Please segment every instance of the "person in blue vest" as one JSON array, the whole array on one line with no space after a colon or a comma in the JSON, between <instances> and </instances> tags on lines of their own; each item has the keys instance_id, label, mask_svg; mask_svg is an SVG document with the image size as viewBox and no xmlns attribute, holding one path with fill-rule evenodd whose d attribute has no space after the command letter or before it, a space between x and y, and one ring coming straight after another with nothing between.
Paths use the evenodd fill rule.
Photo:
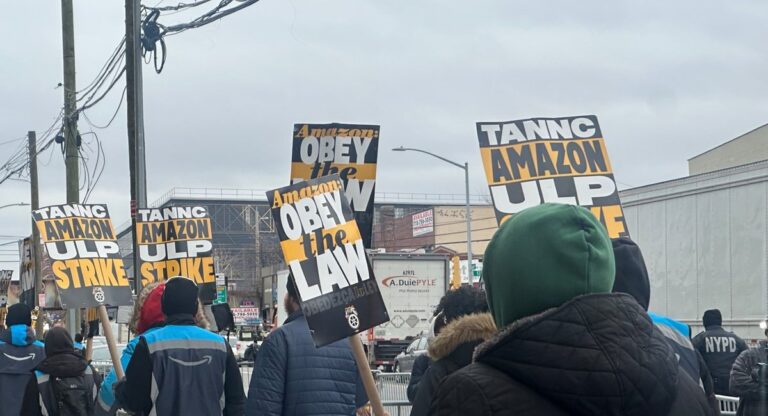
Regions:
<instances>
[{"instance_id":1,"label":"person in blue vest","mask_svg":"<svg viewBox=\"0 0 768 416\"><path fill-rule=\"evenodd\" d=\"M116 396L127 410L146 414L190 416L206 415L242 416L245 399L239 368L229 345L221 336L196 326L195 315L198 310L198 288L194 281L184 277L178 276L167 280L161 301L162 310L166 318L164 327L141 335L126 370L125 381L116 386Z\"/></svg>"},{"instance_id":2,"label":"person in blue vest","mask_svg":"<svg viewBox=\"0 0 768 416\"><path fill-rule=\"evenodd\" d=\"M155 282L144 286L134 305L133 313L129 327L130 331L137 335L127 344L122 353L121 364L124 370L128 365L140 338L139 335L148 334L161 328L164 324L165 317L162 312L161 300L164 292L165 284L161 282ZM105 378L99 391L95 414L99 416L114 416L121 404L115 400L113 388L117 380L116 373L112 369Z\"/></svg>"},{"instance_id":3,"label":"person in blue vest","mask_svg":"<svg viewBox=\"0 0 768 416\"><path fill-rule=\"evenodd\" d=\"M25 394L25 390L30 382L34 380L34 370L45 358L44 344L36 340L34 331L31 327L31 310L27 305L19 303L13 305L8 308L6 319L6 330L0 334L0 416L17 416L21 414L22 400Z\"/></svg>"},{"instance_id":4,"label":"person in blue vest","mask_svg":"<svg viewBox=\"0 0 768 416\"><path fill-rule=\"evenodd\" d=\"M292 275L289 275L284 305L288 316L284 324L269 335L262 345L258 354L250 384L246 412L247 416L301 416L324 415L354 415L357 410L368 402L348 340L344 339L319 348L315 347L306 319L302 312Z\"/></svg>"},{"instance_id":5,"label":"person in blue vest","mask_svg":"<svg viewBox=\"0 0 768 416\"><path fill-rule=\"evenodd\" d=\"M712 377L702 357L696 350L691 340L691 331L689 326L668 317L648 311L650 299L650 281L647 269L641 250L634 241L627 237L612 239L616 269L613 291L630 294L644 308L651 319L656 329L664 335L669 345L677 355L679 367L686 372L691 379L699 383L704 390L709 404L715 414L719 413Z\"/></svg>"}]
</instances>

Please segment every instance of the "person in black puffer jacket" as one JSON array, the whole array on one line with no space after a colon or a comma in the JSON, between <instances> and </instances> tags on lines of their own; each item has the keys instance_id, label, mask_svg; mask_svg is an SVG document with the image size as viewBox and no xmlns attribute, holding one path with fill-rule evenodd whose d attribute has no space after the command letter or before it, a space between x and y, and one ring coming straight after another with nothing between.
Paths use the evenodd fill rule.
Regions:
<instances>
[{"instance_id":1,"label":"person in black puffer jacket","mask_svg":"<svg viewBox=\"0 0 768 416\"><path fill-rule=\"evenodd\" d=\"M739 397L739 404L737 416L763 416L768 415L768 367L764 364L768 362L768 341L762 339L756 347L745 350L735 359L730 375L730 394ZM764 333L768 338L768 329Z\"/></svg>"},{"instance_id":2,"label":"person in black puffer jacket","mask_svg":"<svg viewBox=\"0 0 768 416\"><path fill-rule=\"evenodd\" d=\"M496 328L491 315L487 313L488 307L484 291L473 287L465 286L450 291L442 298L438 307L441 311L436 317L433 325L435 337L429 340L428 354L434 362L423 376L418 388L411 412L411 416L425 416L430 414L430 406L434 395L440 383L448 376L458 370L470 364L475 347L495 334Z\"/></svg>"},{"instance_id":3,"label":"person in black puffer jacket","mask_svg":"<svg viewBox=\"0 0 768 416\"><path fill-rule=\"evenodd\" d=\"M629 294L611 293L615 272L612 246L604 228L589 211L581 207L557 204L546 204L519 212L504 222L485 251L483 277L490 309L500 333L476 348L473 363L444 379L432 404L432 415L549 415L699 416L711 414L704 393L686 373L680 370L674 353L643 309Z\"/></svg>"}]
</instances>

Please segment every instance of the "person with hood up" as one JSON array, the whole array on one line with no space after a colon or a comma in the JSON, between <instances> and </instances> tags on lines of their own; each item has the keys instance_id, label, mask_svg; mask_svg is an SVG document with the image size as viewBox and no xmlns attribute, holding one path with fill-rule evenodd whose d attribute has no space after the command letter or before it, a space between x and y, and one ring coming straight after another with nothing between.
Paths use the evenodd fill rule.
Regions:
<instances>
[{"instance_id":1,"label":"person with hood up","mask_svg":"<svg viewBox=\"0 0 768 416\"><path fill-rule=\"evenodd\" d=\"M694 337L693 344L702 356L712 375L716 393L722 395L730 395L729 386L729 381L732 367L736 359L743 351L747 350L747 345L742 339L733 333L722 328L722 316L720 310L716 309L704 311L703 318L703 323L705 330Z\"/></svg>"},{"instance_id":2,"label":"person with hood up","mask_svg":"<svg viewBox=\"0 0 768 416\"><path fill-rule=\"evenodd\" d=\"M93 415L99 380L95 373L88 363L73 345L73 341L66 329L62 328L53 328L46 333L45 342L46 358L38 366L35 373L36 379L29 382L24 398L24 403L21 414L25 416L41 415L52 416L89 416Z\"/></svg>"},{"instance_id":3,"label":"person with hood up","mask_svg":"<svg viewBox=\"0 0 768 416\"><path fill-rule=\"evenodd\" d=\"M165 317L162 311L161 301L165 286L163 282L156 282L145 286L134 304L133 312L129 326L130 331L136 335L125 347L120 360L124 370L127 366L132 357L140 335L150 333L163 326ZM95 414L99 416L116 415L120 404L116 402L113 389L117 379L114 370L110 370L100 387Z\"/></svg>"},{"instance_id":4,"label":"person with hood up","mask_svg":"<svg viewBox=\"0 0 768 416\"><path fill-rule=\"evenodd\" d=\"M719 405L715 395L712 378L701 356L692 344L690 337L690 330L688 326L670 318L648 311L650 299L650 279L641 250L634 241L627 237L612 239L616 269L616 274L613 291L631 295L649 315L657 329L665 336L668 343L679 359L680 368L684 371L703 388L713 414L720 414Z\"/></svg>"},{"instance_id":5,"label":"person with hood up","mask_svg":"<svg viewBox=\"0 0 768 416\"><path fill-rule=\"evenodd\" d=\"M763 416L768 415L768 340L761 340L756 347L741 352L734 362L730 375L730 394L739 397L739 405L736 416ZM764 333L768 338L768 328Z\"/></svg>"},{"instance_id":6,"label":"person with hood up","mask_svg":"<svg viewBox=\"0 0 768 416\"><path fill-rule=\"evenodd\" d=\"M27 305L19 303L13 305L8 308L5 322L7 329L0 333L0 416L17 416L21 414L22 399L26 387L30 381L34 380L34 370L45 358L45 353L43 343L36 340L34 331L31 327L31 310Z\"/></svg>"},{"instance_id":7,"label":"person with hood up","mask_svg":"<svg viewBox=\"0 0 768 416\"><path fill-rule=\"evenodd\" d=\"M442 381L456 371L470 364L475 347L493 336L497 332L492 316L488 313L488 306L484 291L473 287L463 286L457 289L449 291L441 300L438 308L442 311L436 316L434 328L434 338L429 341L428 354L432 359L433 363L424 374L419 384L418 391L411 412L411 416L425 416L430 414L430 408L435 392Z\"/></svg>"},{"instance_id":8,"label":"person with hood up","mask_svg":"<svg viewBox=\"0 0 768 416\"><path fill-rule=\"evenodd\" d=\"M571 205L545 204L519 212L505 221L494 235L485 252L483 276L489 306L499 333L476 348L473 363L449 376L442 384L432 405L432 415L563 415L688 416L709 415L710 411L702 390L678 365L676 356L643 309L629 294L611 293L615 276L614 256L610 240L603 225L585 208Z\"/></svg>"},{"instance_id":9,"label":"person with hood up","mask_svg":"<svg viewBox=\"0 0 768 416\"><path fill-rule=\"evenodd\" d=\"M116 398L127 410L146 414L171 415L241 416L244 411L244 394L241 376L236 360L228 343L219 335L198 327L195 317L199 310L198 287L194 281L178 275L167 280L161 298L161 309L166 318L165 326L149 333L145 331L140 337L126 371L126 379L115 387Z\"/></svg>"}]
</instances>

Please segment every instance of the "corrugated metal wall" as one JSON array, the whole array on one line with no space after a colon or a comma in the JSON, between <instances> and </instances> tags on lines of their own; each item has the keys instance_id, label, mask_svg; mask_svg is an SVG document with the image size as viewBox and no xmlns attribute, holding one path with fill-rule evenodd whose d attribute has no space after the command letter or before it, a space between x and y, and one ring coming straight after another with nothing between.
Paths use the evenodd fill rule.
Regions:
<instances>
[{"instance_id":1,"label":"corrugated metal wall","mask_svg":"<svg viewBox=\"0 0 768 416\"><path fill-rule=\"evenodd\" d=\"M767 315L768 289L767 247L768 231L766 204L768 200L768 161L760 163L624 191L622 197L625 215L631 235L642 249L651 277L651 310L697 326L705 309L717 308L722 311L725 324L747 338L764 338L757 324Z\"/></svg>"}]
</instances>

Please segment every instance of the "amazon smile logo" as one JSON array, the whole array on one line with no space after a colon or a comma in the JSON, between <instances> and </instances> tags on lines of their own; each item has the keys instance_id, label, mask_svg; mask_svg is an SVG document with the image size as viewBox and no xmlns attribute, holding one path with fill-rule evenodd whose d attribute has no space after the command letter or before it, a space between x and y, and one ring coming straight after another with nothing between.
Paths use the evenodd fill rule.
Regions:
<instances>
[{"instance_id":1,"label":"amazon smile logo","mask_svg":"<svg viewBox=\"0 0 768 416\"><path fill-rule=\"evenodd\" d=\"M16 361L20 361L33 360L35 357L35 353L30 353L28 356L22 357L13 356L6 353L3 353L6 357L12 360Z\"/></svg>"},{"instance_id":2,"label":"amazon smile logo","mask_svg":"<svg viewBox=\"0 0 768 416\"><path fill-rule=\"evenodd\" d=\"M202 360L191 362L184 361L173 357L169 357L170 360L174 362L183 366L190 367L198 366L201 365L206 364L210 364L212 361L212 357L209 355L205 355Z\"/></svg>"}]
</instances>

